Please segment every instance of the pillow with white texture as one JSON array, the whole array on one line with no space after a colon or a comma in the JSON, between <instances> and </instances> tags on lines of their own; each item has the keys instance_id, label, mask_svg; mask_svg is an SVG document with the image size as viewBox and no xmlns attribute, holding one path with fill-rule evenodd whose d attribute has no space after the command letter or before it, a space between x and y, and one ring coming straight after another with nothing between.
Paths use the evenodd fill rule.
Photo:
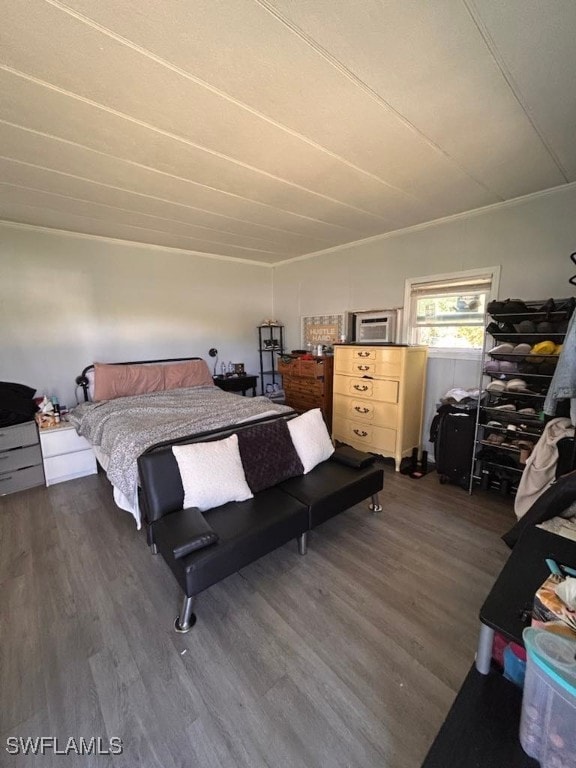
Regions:
<instances>
[{"instance_id":1,"label":"pillow with white texture","mask_svg":"<svg viewBox=\"0 0 576 768\"><path fill-rule=\"evenodd\" d=\"M317 465L331 456L334 451L334 448L320 409L319 408L310 410L287 422L291 437L299 457L304 467L304 474L308 473Z\"/></svg>"},{"instance_id":2,"label":"pillow with white texture","mask_svg":"<svg viewBox=\"0 0 576 768\"><path fill-rule=\"evenodd\" d=\"M172 446L172 450L178 464L184 490L184 508L195 507L203 511L219 506L231 501L243 501L254 497L247 483L240 456L237 434L233 434L228 438L221 440L177 446Z\"/></svg>"}]
</instances>

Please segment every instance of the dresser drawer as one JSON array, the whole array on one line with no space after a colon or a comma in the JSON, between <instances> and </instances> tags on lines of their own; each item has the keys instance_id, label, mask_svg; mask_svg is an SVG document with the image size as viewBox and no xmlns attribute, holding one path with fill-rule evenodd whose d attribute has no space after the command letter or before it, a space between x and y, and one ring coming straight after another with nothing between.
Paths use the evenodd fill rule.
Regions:
<instances>
[{"instance_id":1,"label":"dresser drawer","mask_svg":"<svg viewBox=\"0 0 576 768\"><path fill-rule=\"evenodd\" d=\"M283 382L283 387L286 393L309 395L315 397L321 397L324 393L324 382L320 380L310 380L288 377Z\"/></svg>"},{"instance_id":2,"label":"dresser drawer","mask_svg":"<svg viewBox=\"0 0 576 768\"><path fill-rule=\"evenodd\" d=\"M369 422L389 428L397 429L398 421L398 407L396 404L388 403L367 399L361 400L337 394L334 397L334 413L349 419L364 422Z\"/></svg>"},{"instance_id":3,"label":"dresser drawer","mask_svg":"<svg viewBox=\"0 0 576 768\"><path fill-rule=\"evenodd\" d=\"M377 426L370 423L352 420L343 417L335 412L333 422L333 435L334 439L375 452L394 453L396 446L396 430Z\"/></svg>"},{"instance_id":4,"label":"dresser drawer","mask_svg":"<svg viewBox=\"0 0 576 768\"><path fill-rule=\"evenodd\" d=\"M36 423L34 421L3 428L0 428L0 451L3 451L24 446L33 445L38 443L38 432Z\"/></svg>"},{"instance_id":5,"label":"dresser drawer","mask_svg":"<svg viewBox=\"0 0 576 768\"><path fill-rule=\"evenodd\" d=\"M0 495L12 493L44 484L44 475L42 465L39 465L0 474Z\"/></svg>"},{"instance_id":6,"label":"dresser drawer","mask_svg":"<svg viewBox=\"0 0 576 768\"><path fill-rule=\"evenodd\" d=\"M19 448L5 452L0 454L0 473L4 473L15 470L42 464L42 455L39 445L33 445L23 448Z\"/></svg>"},{"instance_id":7,"label":"dresser drawer","mask_svg":"<svg viewBox=\"0 0 576 768\"><path fill-rule=\"evenodd\" d=\"M377 377L385 376L400 377L402 369L402 363L404 355L404 349L395 348L377 349L373 348L363 349L344 348L336 350L335 372L353 375L363 375Z\"/></svg>"},{"instance_id":8,"label":"dresser drawer","mask_svg":"<svg viewBox=\"0 0 576 768\"><path fill-rule=\"evenodd\" d=\"M315 379L324 378L326 369L325 361L321 359L306 360L295 358L288 361L286 358L279 358L277 366L278 372L283 375Z\"/></svg>"},{"instance_id":9,"label":"dresser drawer","mask_svg":"<svg viewBox=\"0 0 576 768\"><path fill-rule=\"evenodd\" d=\"M280 357L277 362L277 369L280 374L285 375L295 376L299 375L300 371L300 362L298 358L293 358L289 359Z\"/></svg>"},{"instance_id":10,"label":"dresser drawer","mask_svg":"<svg viewBox=\"0 0 576 768\"><path fill-rule=\"evenodd\" d=\"M40 437L42 448L42 453L44 458L82 451L89 449L91 445L85 438L78 435L74 428L66 427L40 431Z\"/></svg>"},{"instance_id":11,"label":"dresser drawer","mask_svg":"<svg viewBox=\"0 0 576 768\"><path fill-rule=\"evenodd\" d=\"M365 379L348 376L335 376L334 383L334 392L339 394L386 402L394 403L398 403L399 383L393 380Z\"/></svg>"}]
</instances>

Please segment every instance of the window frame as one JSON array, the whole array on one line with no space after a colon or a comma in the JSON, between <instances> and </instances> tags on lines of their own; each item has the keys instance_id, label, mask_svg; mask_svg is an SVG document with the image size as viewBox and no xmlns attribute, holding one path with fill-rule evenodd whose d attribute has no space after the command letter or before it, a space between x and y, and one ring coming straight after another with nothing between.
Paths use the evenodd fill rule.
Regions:
<instances>
[{"instance_id":1,"label":"window frame","mask_svg":"<svg viewBox=\"0 0 576 768\"><path fill-rule=\"evenodd\" d=\"M494 266L448 273L443 273L405 279L405 286L402 336L409 344L413 344L416 328L412 323L413 309L413 291L416 286L424 286L444 282L454 282L458 293L458 281L468 282L472 279L490 278L490 288L487 294L487 303L497 298L499 291L500 276L501 266ZM446 358L479 361L482 357L483 348L428 347L428 357L433 358ZM464 284L461 292L465 292Z\"/></svg>"}]
</instances>

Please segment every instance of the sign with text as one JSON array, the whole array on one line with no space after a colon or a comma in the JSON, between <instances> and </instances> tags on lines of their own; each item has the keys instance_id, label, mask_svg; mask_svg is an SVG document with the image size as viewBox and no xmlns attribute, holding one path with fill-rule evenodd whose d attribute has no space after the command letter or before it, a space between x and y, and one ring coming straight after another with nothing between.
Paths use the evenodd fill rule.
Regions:
<instances>
[{"instance_id":1,"label":"sign with text","mask_svg":"<svg viewBox=\"0 0 576 768\"><path fill-rule=\"evenodd\" d=\"M322 344L326 346L331 346L338 341L343 332L343 315L328 315L324 316L311 316L302 318L302 338L303 348L313 347Z\"/></svg>"}]
</instances>

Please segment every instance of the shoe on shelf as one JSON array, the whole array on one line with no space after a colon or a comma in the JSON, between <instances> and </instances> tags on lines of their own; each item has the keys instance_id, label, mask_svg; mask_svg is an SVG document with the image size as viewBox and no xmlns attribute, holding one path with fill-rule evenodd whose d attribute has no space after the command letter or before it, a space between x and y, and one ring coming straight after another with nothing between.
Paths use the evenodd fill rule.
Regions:
<instances>
[{"instance_id":1,"label":"shoe on shelf","mask_svg":"<svg viewBox=\"0 0 576 768\"><path fill-rule=\"evenodd\" d=\"M512 403L505 403L505 404L494 406L495 411L496 410L514 412L516 411L516 406Z\"/></svg>"}]
</instances>

